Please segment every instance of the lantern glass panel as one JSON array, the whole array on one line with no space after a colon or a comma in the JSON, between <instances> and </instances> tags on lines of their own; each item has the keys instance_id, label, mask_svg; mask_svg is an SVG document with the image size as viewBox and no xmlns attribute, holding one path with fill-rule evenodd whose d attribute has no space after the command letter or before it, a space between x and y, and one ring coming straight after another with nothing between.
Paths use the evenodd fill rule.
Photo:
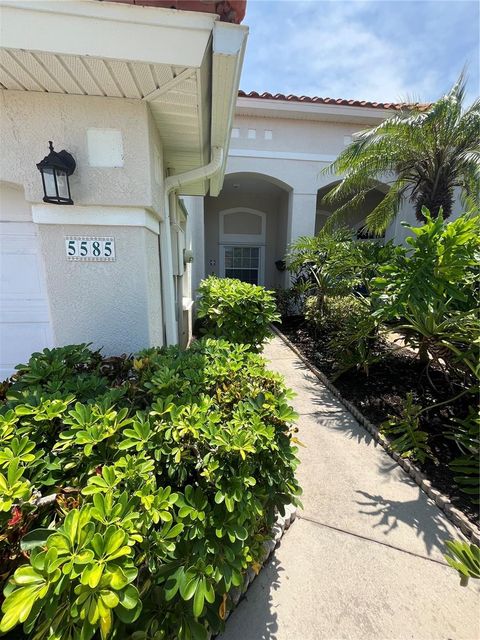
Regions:
<instances>
[{"instance_id":1,"label":"lantern glass panel","mask_svg":"<svg viewBox=\"0 0 480 640\"><path fill-rule=\"evenodd\" d=\"M63 199L69 199L69 195L67 177L66 171L56 170L56 174L58 190L58 196Z\"/></svg>"},{"instance_id":2,"label":"lantern glass panel","mask_svg":"<svg viewBox=\"0 0 480 640\"><path fill-rule=\"evenodd\" d=\"M56 188L55 184L54 171L52 168L46 167L42 170L45 186L45 193L48 198L56 198L57 196Z\"/></svg>"}]
</instances>

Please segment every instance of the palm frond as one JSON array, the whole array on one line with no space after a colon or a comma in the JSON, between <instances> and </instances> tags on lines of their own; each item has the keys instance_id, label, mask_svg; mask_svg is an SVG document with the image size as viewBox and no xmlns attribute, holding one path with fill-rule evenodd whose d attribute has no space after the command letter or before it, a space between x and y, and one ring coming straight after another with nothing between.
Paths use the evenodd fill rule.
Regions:
<instances>
[{"instance_id":1,"label":"palm frond","mask_svg":"<svg viewBox=\"0 0 480 640\"><path fill-rule=\"evenodd\" d=\"M377 206L367 217L367 229L382 233L398 212L403 200L408 196L414 201L418 216L421 220L421 209L424 204L437 216L441 206L447 216L451 213L454 189L459 187L471 195L475 193L475 183L480 178L480 100L476 100L468 109L463 109L466 85L466 75L462 72L452 89L426 110L415 108L397 113L377 126L359 132L352 143L342 151L334 162L323 170L325 174L341 176L341 181L324 196L324 202L338 206L328 222L329 228L333 228L342 218L363 203L366 193L386 175L393 184L383 203Z\"/></svg>"}]
</instances>

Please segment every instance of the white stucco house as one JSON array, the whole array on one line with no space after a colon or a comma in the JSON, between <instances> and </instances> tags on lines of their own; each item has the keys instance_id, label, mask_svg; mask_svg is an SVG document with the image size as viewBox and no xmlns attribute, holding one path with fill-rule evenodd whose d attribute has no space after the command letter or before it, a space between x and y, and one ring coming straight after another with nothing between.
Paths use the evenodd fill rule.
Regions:
<instances>
[{"instance_id":1,"label":"white stucco house","mask_svg":"<svg viewBox=\"0 0 480 640\"><path fill-rule=\"evenodd\" d=\"M133 352L149 346L187 342L191 329L191 217L199 203L192 197L217 196L222 186L234 109L248 30L245 26L221 20L214 10L222 11L222 18L239 22L228 2L202 1L195 12L141 5L181 5L181 1L122 0L115 2L91 0L29 1L0 1L0 115L0 242L1 264L0 303L0 380L11 374L15 365L41 348L87 341L109 353ZM54 153L66 150L76 168L68 177L72 204L59 204L46 196L37 164L49 153L49 141L53 141ZM66 188L67 175L59 172L56 184L52 174L46 175L46 187ZM231 5L244 5L246 0L233 0Z\"/></svg>"},{"instance_id":2,"label":"white stucco house","mask_svg":"<svg viewBox=\"0 0 480 640\"><path fill-rule=\"evenodd\" d=\"M197 277L212 273L222 276L238 277L273 288L287 284L288 274L282 270L281 262L290 243L300 236L316 234L333 210L322 203L322 198L340 178L323 173L325 169L351 141L355 132L378 124L407 105L392 103L371 103L363 101L251 93L240 92L236 107L224 185L218 198L204 198L203 225L199 225L197 255L204 249L203 269ZM387 184L379 184L366 200L362 209L348 221L355 230L361 227L367 214L383 197L388 188ZM413 207L406 201L399 216L386 232L385 240L394 239L399 243L403 242L406 232L399 222L403 220L415 222ZM200 237L204 228L204 242Z\"/></svg>"},{"instance_id":3,"label":"white stucco house","mask_svg":"<svg viewBox=\"0 0 480 640\"><path fill-rule=\"evenodd\" d=\"M239 278L271 288L288 285L288 273L281 268L288 245L300 236L317 233L331 213L321 199L339 178L323 172L360 130L383 121L406 105L238 92L239 82L248 29L238 23L245 13L245 0L0 0L0 260L0 380L11 374L16 364L27 360L33 350L86 341L108 354L131 352L150 346L189 342L196 291L200 280L208 274ZM66 188L67 174L59 174L57 184L46 173L43 180L37 166L48 153L51 140L55 153L66 151L75 167L68 177L72 205L46 198L44 187ZM384 237L402 243L406 235L400 220L414 221L413 208L407 203ZM388 186L380 182L360 212L348 222L358 229L367 213L383 196Z\"/></svg>"}]
</instances>

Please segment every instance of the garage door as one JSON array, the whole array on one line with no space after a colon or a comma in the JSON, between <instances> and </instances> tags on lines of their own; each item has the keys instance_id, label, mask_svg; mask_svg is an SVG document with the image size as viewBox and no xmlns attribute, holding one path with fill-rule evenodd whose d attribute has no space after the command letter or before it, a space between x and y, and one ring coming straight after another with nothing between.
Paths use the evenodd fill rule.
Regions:
<instances>
[{"instance_id":1,"label":"garage door","mask_svg":"<svg viewBox=\"0 0 480 640\"><path fill-rule=\"evenodd\" d=\"M17 199L24 196L22 192L12 193L11 187L0 187L0 204L1 210L0 233L0 380L4 379L13 373L16 364L26 362L33 352L53 345L52 335L42 259L36 225L30 221L12 221L26 216L26 201L21 202Z\"/></svg>"}]
</instances>

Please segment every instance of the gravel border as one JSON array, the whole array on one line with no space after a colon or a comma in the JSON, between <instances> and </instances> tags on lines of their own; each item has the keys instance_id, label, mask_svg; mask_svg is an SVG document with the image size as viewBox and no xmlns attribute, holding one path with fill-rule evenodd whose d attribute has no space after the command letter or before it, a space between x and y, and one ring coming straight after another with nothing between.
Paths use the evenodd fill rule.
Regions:
<instances>
[{"instance_id":1,"label":"gravel border","mask_svg":"<svg viewBox=\"0 0 480 640\"><path fill-rule=\"evenodd\" d=\"M471 542L480 546L480 529L459 509L453 505L449 497L433 487L431 481L410 461L401 457L397 452L393 450L375 425L371 422L350 402L343 397L339 391L331 382L318 368L311 364L299 350L277 327L271 326L271 330L299 357L306 366L330 391L372 436L374 440L380 444L388 454L416 483L436 504L453 524L460 529L463 535Z\"/></svg>"}]
</instances>

